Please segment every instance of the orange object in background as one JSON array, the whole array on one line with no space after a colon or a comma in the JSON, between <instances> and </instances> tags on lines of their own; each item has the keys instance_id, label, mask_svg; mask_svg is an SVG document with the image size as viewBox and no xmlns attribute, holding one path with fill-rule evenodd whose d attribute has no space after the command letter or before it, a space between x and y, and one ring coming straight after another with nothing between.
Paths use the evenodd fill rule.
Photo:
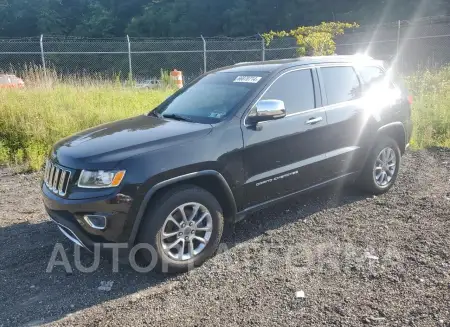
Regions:
<instances>
[{"instance_id":1,"label":"orange object in background","mask_svg":"<svg viewBox=\"0 0 450 327\"><path fill-rule=\"evenodd\" d=\"M23 80L20 78L14 75L12 75L0 74L0 88L22 88L25 86Z\"/></svg>"},{"instance_id":2,"label":"orange object in background","mask_svg":"<svg viewBox=\"0 0 450 327\"><path fill-rule=\"evenodd\" d=\"M183 86L183 79L182 72L175 69L170 73L171 78L172 78L173 82L174 81L178 88L182 88Z\"/></svg>"}]
</instances>

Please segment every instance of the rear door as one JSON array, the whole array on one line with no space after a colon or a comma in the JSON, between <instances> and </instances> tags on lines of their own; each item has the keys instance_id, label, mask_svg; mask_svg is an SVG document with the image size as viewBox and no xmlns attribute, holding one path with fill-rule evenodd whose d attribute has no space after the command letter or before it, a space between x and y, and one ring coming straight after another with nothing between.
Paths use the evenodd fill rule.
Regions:
<instances>
[{"instance_id":1,"label":"rear door","mask_svg":"<svg viewBox=\"0 0 450 327\"><path fill-rule=\"evenodd\" d=\"M242 128L244 144L244 152L243 156L246 176L244 192L247 207L275 199L316 184L321 181L321 164L325 158L322 138L324 129L327 123L325 112L321 107L321 101L315 69L308 68L289 71L281 74L266 90L261 99L272 99L284 101L287 113L286 117L278 120L263 122L257 127L245 125L245 120Z\"/></svg>"},{"instance_id":2,"label":"rear door","mask_svg":"<svg viewBox=\"0 0 450 327\"><path fill-rule=\"evenodd\" d=\"M338 178L349 173L357 171L360 163L364 162L364 157L363 132L366 126L367 121L367 117L361 104L361 84L358 76L354 68L350 65L340 65L338 66L323 66L318 69L323 97L325 104L328 126L326 130L327 147L326 156L326 168L323 173L327 180Z\"/></svg>"},{"instance_id":3,"label":"rear door","mask_svg":"<svg viewBox=\"0 0 450 327\"><path fill-rule=\"evenodd\" d=\"M399 121L403 123L407 134L407 138L406 143L409 139L409 135L411 131L411 101L408 97L408 93L402 82L386 72L381 66L383 66L374 64L370 65L360 65L356 67L358 73L363 84L363 101L366 109L373 114L374 118L380 125L384 125L393 122Z\"/></svg>"}]
</instances>

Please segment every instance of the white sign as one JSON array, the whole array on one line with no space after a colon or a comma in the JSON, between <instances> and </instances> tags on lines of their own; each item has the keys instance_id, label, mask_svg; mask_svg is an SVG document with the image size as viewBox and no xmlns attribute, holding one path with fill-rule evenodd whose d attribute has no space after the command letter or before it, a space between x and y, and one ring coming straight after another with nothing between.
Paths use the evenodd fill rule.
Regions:
<instances>
[{"instance_id":1,"label":"white sign","mask_svg":"<svg viewBox=\"0 0 450 327\"><path fill-rule=\"evenodd\" d=\"M234 81L234 83L254 83L254 84L258 83L261 79L263 77L253 76L238 76Z\"/></svg>"}]
</instances>

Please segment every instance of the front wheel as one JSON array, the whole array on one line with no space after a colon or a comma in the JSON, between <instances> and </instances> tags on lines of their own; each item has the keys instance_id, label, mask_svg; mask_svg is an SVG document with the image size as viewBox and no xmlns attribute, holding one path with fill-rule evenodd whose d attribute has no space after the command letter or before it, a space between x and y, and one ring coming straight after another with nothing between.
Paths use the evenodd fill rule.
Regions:
<instances>
[{"instance_id":1,"label":"front wheel","mask_svg":"<svg viewBox=\"0 0 450 327\"><path fill-rule=\"evenodd\" d=\"M379 139L377 143L371 151L368 157L364 168L360 177L360 186L366 191L373 194L382 194L388 192L395 182L397 178L400 166L401 154L397 143L392 138L384 137Z\"/></svg>"},{"instance_id":2,"label":"front wheel","mask_svg":"<svg viewBox=\"0 0 450 327\"><path fill-rule=\"evenodd\" d=\"M156 259L156 269L163 272L183 272L200 265L215 253L219 244L223 230L224 220L221 206L212 194L201 188L194 186L182 186L168 191L153 201L147 213L139 234L138 242L147 243L155 249ZM154 260L147 251L143 251L142 255L147 262Z\"/></svg>"}]
</instances>

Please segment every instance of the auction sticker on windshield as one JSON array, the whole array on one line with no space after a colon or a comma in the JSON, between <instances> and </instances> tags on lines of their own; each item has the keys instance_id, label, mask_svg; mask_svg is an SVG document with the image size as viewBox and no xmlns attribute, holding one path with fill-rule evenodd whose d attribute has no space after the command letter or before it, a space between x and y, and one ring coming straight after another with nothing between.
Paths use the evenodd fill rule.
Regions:
<instances>
[{"instance_id":1,"label":"auction sticker on windshield","mask_svg":"<svg viewBox=\"0 0 450 327\"><path fill-rule=\"evenodd\" d=\"M234 81L234 83L254 83L254 84L259 82L260 81L262 77L256 76L238 76Z\"/></svg>"}]
</instances>

